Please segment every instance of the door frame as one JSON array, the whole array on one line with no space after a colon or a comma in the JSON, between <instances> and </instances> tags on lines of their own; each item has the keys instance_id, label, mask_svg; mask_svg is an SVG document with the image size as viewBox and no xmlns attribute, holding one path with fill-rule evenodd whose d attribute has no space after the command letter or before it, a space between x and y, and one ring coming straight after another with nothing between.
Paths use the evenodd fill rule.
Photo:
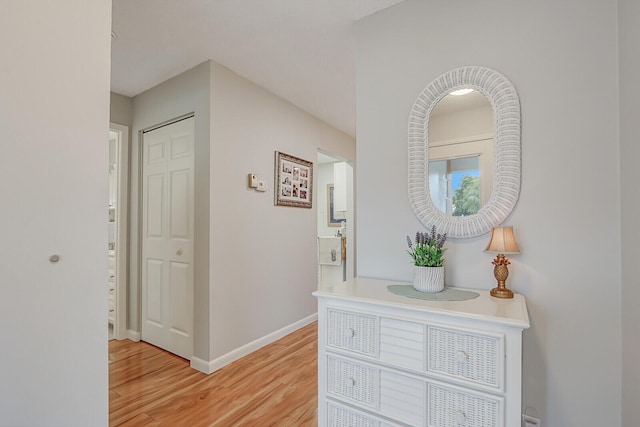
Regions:
<instances>
[{"instance_id":1,"label":"door frame","mask_svg":"<svg viewBox=\"0 0 640 427\"><path fill-rule=\"evenodd\" d=\"M127 333L127 306L128 250L129 242L128 237L129 229L128 225L129 173L129 128L130 127L112 122L109 128L119 134L117 150L118 173L117 180L117 184L116 237L116 276L115 299L115 308L116 312L114 326L114 339L121 340L128 338Z\"/></svg>"}]
</instances>

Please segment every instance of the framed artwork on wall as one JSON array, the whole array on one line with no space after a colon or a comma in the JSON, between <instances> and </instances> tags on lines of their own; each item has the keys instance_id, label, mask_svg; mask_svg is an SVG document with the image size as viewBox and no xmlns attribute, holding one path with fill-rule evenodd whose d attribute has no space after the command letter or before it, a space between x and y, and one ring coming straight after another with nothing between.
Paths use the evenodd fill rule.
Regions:
<instances>
[{"instance_id":1,"label":"framed artwork on wall","mask_svg":"<svg viewBox=\"0 0 640 427\"><path fill-rule=\"evenodd\" d=\"M313 163L281 152L275 151L275 205L308 208L312 208L313 170Z\"/></svg>"},{"instance_id":2,"label":"framed artwork on wall","mask_svg":"<svg viewBox=\"0 0 640 427\"><path fill-rule=\"evenodd\" d=\"M337 218L336 213L334 209L334 184L327 184L327 225L330 227L341 227L342 223L347 220L344 218Z\"/></svg>"}]
</instances>

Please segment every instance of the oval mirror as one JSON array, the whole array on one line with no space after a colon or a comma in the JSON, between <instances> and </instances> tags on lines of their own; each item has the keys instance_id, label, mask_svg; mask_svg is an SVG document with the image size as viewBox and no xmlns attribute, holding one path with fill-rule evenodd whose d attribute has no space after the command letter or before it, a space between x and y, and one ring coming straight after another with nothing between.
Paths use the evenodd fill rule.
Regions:
<instances>
[{"instance_id":1,"label":"oval mirror","mask_svg":"<svg viewBox=\"0 0 640 427\"><path fill-rule=\"evenodd\" d=\"M456 69L444 74L435 80L420 93L411 111L409 122L409 197L412 208L420 221L428 229L434 224L439 231L455 238L475 237L486 233L506 219L513 209L519 196L520 182L520 104L515 88L503 75L485 67L469 66ZM460 91L469 93L456 95Z\"/></svg>"}]
</instances>

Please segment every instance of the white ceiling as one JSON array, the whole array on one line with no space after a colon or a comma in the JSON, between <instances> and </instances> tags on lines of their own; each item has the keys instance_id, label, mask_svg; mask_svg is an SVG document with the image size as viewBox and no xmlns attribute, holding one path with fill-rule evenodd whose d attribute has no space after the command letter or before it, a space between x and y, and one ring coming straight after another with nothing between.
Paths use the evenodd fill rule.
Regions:
<instances>
[{"instance_id":1,"label":"white ceiling","mask_svg":"<svg viewBox=\"0 0 640 427\"><path fill-rule=\"evenodd\" d=\"M209 59L214 60L348 134L355 136L355 46L353 22L398 3L403 0L113 0L113 30L117 36L112 42L112 91L127 96L134 96Z\"/></svg>"}]
</instances>

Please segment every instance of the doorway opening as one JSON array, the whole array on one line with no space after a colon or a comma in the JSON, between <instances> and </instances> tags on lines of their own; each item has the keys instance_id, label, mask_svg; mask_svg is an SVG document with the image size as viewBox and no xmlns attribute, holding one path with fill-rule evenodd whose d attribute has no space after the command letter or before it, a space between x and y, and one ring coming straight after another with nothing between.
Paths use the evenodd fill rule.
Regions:
<instances>
[{"instance_id":1,"label":"doorway opening","mask_svg":"<svg viewBox=\"0 0 640 427\"><path fill-rule=\"evenodd\" d=\"M109 262L108 291L108 317L109 339L125 339L126 335L127 249L128 218L127 218L129 151L128 127L111 122L109 134L109 195L108 218L108 258Z\"/></svg>"},{"instance_id":2,"label":"doorway opening","mask_svg":"<svg viewBox=\"0 0 640 427\"><path fill-rule=\"evenodd\" d=\"M318 150L316 179L317 185L318 214L317 223L318 255L318 287L328 286L348 280L355 276L354 201L353 167L352 163L332 154L322 150Z\"/></svg>"}]
</instances>

